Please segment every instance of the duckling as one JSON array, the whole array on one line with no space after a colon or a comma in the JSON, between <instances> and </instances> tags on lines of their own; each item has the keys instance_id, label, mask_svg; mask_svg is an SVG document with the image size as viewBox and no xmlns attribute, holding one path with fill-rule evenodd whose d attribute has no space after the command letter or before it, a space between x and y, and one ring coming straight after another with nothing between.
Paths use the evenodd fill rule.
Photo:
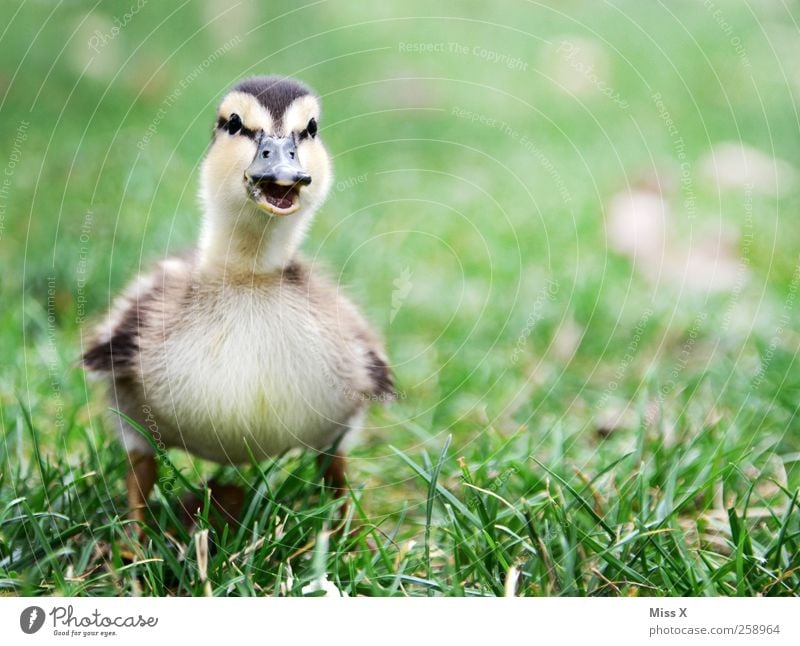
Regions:
<instances>
[{"instance_id":1,"label":"duckling","mask_svg":"<svg viewBox=\"0 0 800 646\"><path fill-rule=\"evenodd\" d=\"M157 472L154 448L177 448L222 465L269 459L299 446L317 452L327 465L325 480L340 492L345 485L343 437L360 428L368 402L390 400L394 395L393 376L382 344L357 307L327 278L297 253L314 215L327 196L332 182L331 161L319 135L320 99L307 85L292 79L270 76L244 79L229 91L219 106L212 138L200 172L200 196L203 218L198 244L189 254L166 258L136 278L114 302L105 322L98 326L82 360L85 368L101 375L109 386L111 405L153 436L152 444L122 416L113 415L113 425L129 457L127 484L130 516L141 524ZM328 448L338 447L325 458Z\"/></svg>"}]
</instances>

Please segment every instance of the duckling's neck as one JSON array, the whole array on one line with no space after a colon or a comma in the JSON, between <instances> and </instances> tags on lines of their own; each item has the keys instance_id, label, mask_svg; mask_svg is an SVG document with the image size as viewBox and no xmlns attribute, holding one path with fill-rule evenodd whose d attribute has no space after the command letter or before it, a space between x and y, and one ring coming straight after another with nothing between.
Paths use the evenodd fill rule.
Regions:
<instances>
[{"instance_id":1,"label":"duckling's neck","mask_svg":"<svg viewBox=\"0 0 800 646\"><path fill-rule=\"evenodd\" d=\"M312 211L301 211L289 216L273 217L249 206L239 213L223 214L211 209L206 211L199 243L199 259L201 268L208 271L241 274L263 274L281 271L290 263L305 235L313 215Z\"/></svg>"}]
</instances>

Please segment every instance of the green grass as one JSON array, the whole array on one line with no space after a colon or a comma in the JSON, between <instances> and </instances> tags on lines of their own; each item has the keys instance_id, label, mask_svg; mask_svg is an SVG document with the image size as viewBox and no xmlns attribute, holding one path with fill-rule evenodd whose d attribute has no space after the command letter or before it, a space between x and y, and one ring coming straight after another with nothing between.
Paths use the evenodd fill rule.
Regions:
<instances>
[{"instance_id":1,"label":"green grass","mask_svg":"<svg viewBox=\"0 0 800 646\"><path fill-rule=\"evenodd\" d=\"M5 135L0 148L0 425L0 594L301 595L323 577L350 595L502 595L511 580L518 595L797 595L800 591L800 370L798 366L798 186L779 194L718 186L703 175L701 159L715 143L741 141L800 169L796 101L797 15L769 2L757 7L717 0L729 32L700 3L580 3L557 9L513 0L492 6L415 2L371 9L354 2L324 2L303 8L234 6L205 2L168 7L148 2L92 62L87 40L136 3L106 2L93 13L89 2L12 5L1 41L0 105ZM77 365L83 337L116 292L141 265L192 244L197 232L196 175L220 94L242 75L269 72L298 75L317 89L325 101L321 132L333 156L338 181L304 248L349 289L387 339L402 398L374 412L349 465L352 492L346 505L320 488L314 455L293 454L242 469L220 468L171 451L161 462L161 473L179 472L174 492L155 488L150 527L138 546L125 533L125 455L111 434L103 391ZM708 231L733 238L732 257L745 278L735 287L704 293L679 280L649 281L645 270L607 245L605 211L614 194L657 177L672 211L668 231L679 249ZM238 526L220 527L207 504L190 535L178 516L178 498L212 476L247 487L245 512ZM564 38L595 43L598 74L627 105L624 109L591 86L569 93L557 48ZM660 93L685 145L695 209L686 213L680 154L652 98ZM400 43L459 43L468 53L401 51ZM514 69L471 53L476 46L528 63ZM508 129L473 121L460 110L507 123ZM225 42L234 46L192 75Z\"/></svg>"}]
</instances>

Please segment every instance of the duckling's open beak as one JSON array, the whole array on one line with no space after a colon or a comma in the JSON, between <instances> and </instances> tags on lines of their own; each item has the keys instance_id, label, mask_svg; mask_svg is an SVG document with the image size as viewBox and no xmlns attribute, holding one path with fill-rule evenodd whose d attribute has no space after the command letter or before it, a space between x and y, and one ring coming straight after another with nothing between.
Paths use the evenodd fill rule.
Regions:
<instances>
[{"instance_id":1,"label":"duckling's open beak","mask_svg":"<svg viewBox=\"0 0 800 646\"><path fill-rule=\"evenodd\" d=\"M260 209L275 215L282 216L291 214L299 209L299 193L301 186L311 184L311 177L302 167L297 158L297 145L293 136L283 137L274 137L263 135L259 141L256 156L244 174L245 185L249 195Z\"/></svg>"}]
</instances>

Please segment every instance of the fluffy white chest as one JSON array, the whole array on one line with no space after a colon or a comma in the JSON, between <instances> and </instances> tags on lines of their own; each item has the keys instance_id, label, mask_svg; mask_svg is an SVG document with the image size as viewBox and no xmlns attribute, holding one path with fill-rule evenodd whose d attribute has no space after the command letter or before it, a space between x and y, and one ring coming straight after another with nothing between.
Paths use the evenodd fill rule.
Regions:
<instances>
[{"instance_id":1,"label":"fluffy white chest","mask_svg":"<svg viewBox=\"0 0 800 646\"><path fill-rule=\"evenodd\" d=\"M146 400L166 429L161 433L168 444L184 447L199 455L219 461L239 462L249 460L249 449L259 460L296 446L322 449L332 444L355 412L354 402L348 395L347 371L343 362L348 350L335 330L326 329L304 298L287 298L287 294L263 289L227 287L218 292L197 294L183 313L181 323L156 335L160 342L142 351L142 369Z\"/></svg>"}]
</instances>

